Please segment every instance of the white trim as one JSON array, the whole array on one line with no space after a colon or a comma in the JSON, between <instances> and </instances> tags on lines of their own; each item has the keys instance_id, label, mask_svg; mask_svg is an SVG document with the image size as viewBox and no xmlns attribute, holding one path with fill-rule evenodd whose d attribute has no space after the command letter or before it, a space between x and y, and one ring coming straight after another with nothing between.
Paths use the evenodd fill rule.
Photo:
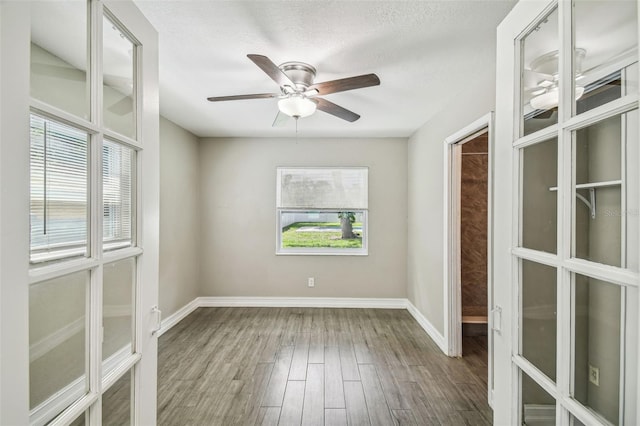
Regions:
<instances>
[{"instance_id":1,"label":"white trim","mask_svg":"<svg viewBox=\"0 0 640 426\"><path fill-rule=\"evenodd\" d=\"M53 349L76 334L85 329L85 316L82 316L69 323L50 334L49 334L38 341L30 345L29 350L29 361L30 363L40 358Z\"/></svg>"},{"instance_id":2,"label":"white trim","mask_svg":"<svg viewBox=\"0 0 640 426\"><path fill-rule=\"evenodd\" d=\"M197 297L199 307L305 307L328 308L367 308L390 309L407 309L407 299L403 298L332 298L310 297Z\"/></svg>"},{"instance_id":3,"label":"white trim","mask_svg":"<svg viewBox=\"0 0 640 426\"><path fill-rule=\"evenodd\" d=\"M156 333L158 337L162 336L166 332L199 307L200 307L199 302L200 298L196 298L166 318L161 321L160 329Z\"/></svg>"},{"instance_id":4,"label":"white trim","mask_svg":"<svg viewBox=\"0 0 640 426\"><path fill-rule=\"evenodd\" d=\"M470 124L464 127L445 139L445 144L455 144L467 138L467 137L487 128L492 119L492 114L491 112L484 115Z\"/></svg>"},{"instance_id":5,"label":"white trim","mask_svg":"<svg viewBox=\"0 0 640 426\"><path fill-rule=\"evenodd\" d=\"M157 333L158 337L165 333L199 307L299 307L328 308L348 308L397 309L406 309L427 334L436 344L445 355L446 353L445 338L428 319L406 298L335 298L291 297L198 297L162 321L160 329Z\"/></svg>"},{"instance_id":6,"label":"white trim","mask_svg":"<svg viewBox=\"0 0 640 426\"><path fill-rule=\"evenodd\" d=\"M87 381L85 376L83 375L72 382L54 394L31 411L29 417L29 423L34 426L43 425L50 421L63 411L67 407L87 393Z\"/></svg>"},{"instance_id":7,"label":"white trim","mask_svg":"<svg viewBox=\"0 0 640 426\"><path fill-rule=\"evenodd\" d=\"M94 134L99 133L100 129L98 125L81 117L79 117L62 109L35 98L30 98L29 101L31 107L30 111L37 115L72 127L81 129L90 134Z\"/></svg>"},{"instance_id":8,"label":"white trim","mask_svg":"<svg viewBox=\"0 0 640 426\"><path fill-rule=\"evenodd\" d=\"M406 308L408 311L423 329L426 333L436 344L440 348L444 354L447 354L445 342L445 338L425 316L408 300L406 302Z\"/></svg>"},{"instance_id":9,"label":"white trim","mask_svg":"<svg viewBox=\"0 0 640 426\"><path fill-rule=\"evenodd\" d=\"M142 248L136 247L128 247L126 248L107 252L103 253L102 259L104 264L111 263L122 260L134 257L140 256L143 252Z\"/></svg>"},{"instance_id":10,"label":"white trim","mask_svg":"<svg viewBox=\"0 0 640 426\"><path fill-rule=\"evenodd\" d=\"M103 394L125 374L131 371L141 358L141 354L130 354L130 347L126 347L103 363L105 373L102 382ZM106 366L108 363L115 364L111 369L107 369Z\"/></svg>"},{"instance_id":11,"label":"white trim","mask_svg":"<svg viewBox=\"0 0 640 426\"><path fill-rule=\"evenodd\" d=\"M41 282L67 275L82 271L94 269L100 264L98 260L91 258L83 258L62 263L57 263L35 268L29 270L29 284L33 285Z\"/></svg>"},{"instance_id":12,"label":"white trim","mask_svg":"<svg viewBox=\"0 0 640 426\"><path fill-rule=\"evenodd\" d=\"M86 389L86 379L84 374L54 394L30 412L30 424L36 426L43 425L50 421L61 413L73 403L84 395L91 395ZM102 382L104 392L120 378L123 373L131 369L141 358L139 354L131 354L131 345L127 345L102 362L102 369L105 373ZM98 398L93 398L85 401L91 404ZM84 326L84 317L82 320Z\"/></svg>"},{"instance_id":13,"label":"white trim","mask_svg":"<svg viewBox=\"0 0 640 426\"><path fill-rule=\"evenodd\" d=\"M105 377L111 373L117 367L125 363L126 359L132 356L132 347L130 343L124 346L119 350L114 353L102 362L102 370Z\"/></svg>"},{"instance_id":14,"label":"white trim","mask_svg":"<svg viewBox=\"0 0 640 426\"><path fill-rule=\"evenodd\" d=\"M461 288L459 284L460 280L460 208L459 204L460 192L461 147L445 140L444 149L444 192L444 198L445 202L443 206L445 223L443 228L444 232L443 240L444 244L443 260L444 282L445 287L443 293L444 319L445 353L449 356L460 356L462 349L457 334L461 329Z\"/></svg>"},{"instance_id":15,"label":"white trim","mask_svg":"<svg viewBox=\"0 0 640 426\"><path fill-rule=\"evenodd\" d=\"M444 215L445 219L443 260L444 280L444 351L447 355L456 357L462 355L461 287L460 276L460 251L459 214L460 210L459 201L459 184L457 177L460 171L460 165L456 149L461 149L455 145L464 143L470 136L475 135L486 129L489 140L488 152L490 167L492 162L492 152L491 143L493 128L493 113L489 112L445 139L444 144L444 201ZM492 309L490 297L492 284L491 274L492 244L490 237L492 232L492 210L490 205L492 201L492 184L491 167L488 172L487 216L487 268L488 312ZM488 357L491 358L491 350Z\"/></svg>"},{"instance_id":16,"label":"white trim","mask_svg":"<svg viewBox=\"0 0 640 426\"><path fill-rule=\"evenodd\" d=\"M75 420L84 415L87 409L91 407L96 407L95 403L99 400L98 394L94 392L89 392L66 409L58 416L53 419L47 426L66 426L71 424Z\"/></svg>"},{"instance_id":17,"label":"white trim","mask_svg":"<svg viewBox=\"0 0 640 426\"><path fill-rule=\"evenodd\" d=\"M134 141L129 140L131 146L145 147L143 151L139 150L136 156L135 201L137 206L135 217L135 236L136 246L144 251L138 258L136 270L134 334L133 346L135 353L141 357L133 369L132 392L132 424L149 425L157 423L157 336L154 332L156 327L156 315L151 307L158 305L159 219L159 164L158 55L158 34L133 2L127 1L103 0L104 7L108 10L109 17L114 19L121 29L125 29L132 41L138 41L134 50L135 75L134 88L136 92L135 112L137 133ZM126 139L106 131L104 135L125 143ZM94 409L97 418L100 413Z\"/></svg>"}]
</instances>

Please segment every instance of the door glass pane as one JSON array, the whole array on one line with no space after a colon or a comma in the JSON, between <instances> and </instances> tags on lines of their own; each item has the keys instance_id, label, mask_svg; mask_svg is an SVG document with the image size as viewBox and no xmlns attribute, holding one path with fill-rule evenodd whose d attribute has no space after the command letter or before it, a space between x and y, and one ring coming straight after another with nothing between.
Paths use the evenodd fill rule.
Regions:
<instances>
[{"instance_id":1,"label":"door glass pane","mask_svg":"<svg viewBox=\"0 0 640 426\"><path fill-rule=\"evenodd\" d=\"M123 30L105 16L103 22L103 90L104 125L109 129L131 138L136 138L135 107L136 103L135 94L135 70L134 66L135 46Z\"/></svg>"},{"instance_id":2,"label":"door glass pane","mask_svg":"<svg viewBox=\"0 0 640 426\"><path fill-rule=\"evenodd\" d=\"M574 350L574 386L573 397L584 405L613 423L618 425L619 409L620 378L621 368L620 364L621 332L621 287L613 284L574 273L574 306L573 319L575 337Z\"/></svg>"},{"instance_id":3,"label":"door glass pane","mask_svg":"<svg viewBox=\"0 0 640 426\"><path fill-rule=\"evenodd\" d=\"M70 423L70 426L83 426L89 423L88 420L89 413L87 410L86 412L80 415L80 416Z\"/></svg>"},{"instance_id":4,"label":"door glass pane","mask_svg":"<svg viewBox=\"0 0 640 426\"><path fill-rule=\"evenodd\" d=\"M89 119L89 98L87 44L87 0L69 0L67 1L31 1L30 93L32 97L80 117Z\"/></svg>"},{"instance_id":5,"label":"door glass pane","mask_svg":"<svg viewBox=\"0 0 640 426\"><path fill-rule=\"evenodd\" d=\"M558 12L555 8L552 13L542 20L535 29L524 38L522 42L523 57L522 70L522 120L521 135L527 135L536 131L557 123L558 87L558 51L559 47L558 26Z\"/></svg>"},{"instance_id":6,"label":"door glass pane","mask_svg":"<svg viewBox=\"0 0 640 426\"><path fill-rule=\"evenodd\" d=\"M521 243L523 247L552 253L556 253L557 237L557 137L525 148L521 149L522 163L522 202L521 206L522 224L522 232Z\"/></svg>"},{"instance_id":7,"label":"door glass pane","mask_svg":"<svg viewBox=\"0 0 640 426\"><path fill-rule=\"evenodd\" d=\"M521 387L522 391L521 398L521 407L522 425L531 426L529 425L542 426L555 426L556 422L556 400L550 395L531 378L521 371Z\"/></svg>"},{"instance_id":8,"label":"door glass pane","mask_svg":"<svg viewBox=\"0 0 640 426\"><path fill-rule=\"evenodd\" d=\"M31 285L29 290L30 398L30 408L34 408L62 390L69 404L86 393L88 389L88 382L86 378L86 332L89 273L85 271Z\"/></svg>"},{"instance_id":9,"label":"door glass pane","mask_svg":"<svg viewBox=\"0 0 640 426\"><path fill-rule=\"evenodd\" d=\"M119 379L103 394L102 404L102 426L126 426L131 424L131 408L132 394L131 379L132 373L130 370Z\"/></svg>"},{"instance_id":10,"label":"door glass pane","mask_svg":"<svg viewBox=\"0 0 640 426\"><path fill-rule=\"evenodd\" d=\"M133 298L133 290L135 281L136 261L135 257L104 265L103 296L103 325L104 329L103 348L103 361L122 350L127 355L131 353L132 332L133 328L132 320Z\"/></svg>"},{"instance_id":11,"label":"door glass pane","mask_svg":"<svg viewBox=\"0 0 640 426\"><path fill-rule=\"evenodd\" d=\"M625 236L625 228L637 231L638 211L631 206L637 203L637 183L623 178L623 167L622 160L628 133L638 120L629 121L638 114L634 112L604 120L574 133L574 144L575 166L574 174L575 206L573 213L574 225L574 257L614 266L627 266L625 252L637 250L633 245L638 245L634 238L627 244ZM628 201L623 196L623 190L628 187ZM628 142L637 145L637 138ZM637 264L634 262L629 266L637 268ZM631 170L629 174L633 175L635 171Z\"/></svg>"},{"instance_id":12,"label":"door glass pane","mask_svg":"<svg viewBox=\"0 0 640 426\"><path fill-rule=\"evenodd\" d=\"M570 413L570 426L586 426L581 421L572 415Z\"/></svg>"},{"instance_id":13,"label":"door glass pane","mask_svg":"<svg viewBox=\"0 0 640 426\"><path fill-rule=\"evenodd\" d=\"M32 263L37 263L87 255L88 205L88 133L35 115L31 115L30 126L30 259Z\"/></svg>"},{"instance_id":14,"label":"door glass pane","mask_svg":"<svg viewBox=\"0 0 640 426\"><path fill-rule=\"evenodd\" d=\"M636 93L638 89L636 71L629 68L638 59L637 46L638 48L637 0L574 0L575 42L576 59L574 64L575 82L575 92L578 99L575 111L579 114L618 98L627 93Z\"/></svg>"},{"instance_id":15,"label":"door glass pane","mask_svg":"<svg viewBox=\"0 0 640 426\"><path fill-rule=\"evenodd\" d=\"M556 312L557 276L555 268L528 261L522 259L522 355L552 380L556 380L556 327L557 317Z\"/></svg>"},{"instance_id":16,"label":"door glass pane","mask_svg":"<svg viewBox=\"0 0 640 426\"><path fill-rule=\"evenodd\" d=\"M105 139L103 146L103 246L105 251L132 246L135 204L134 195L135 151L125 146Z\"/></svg>"}]
</instances>

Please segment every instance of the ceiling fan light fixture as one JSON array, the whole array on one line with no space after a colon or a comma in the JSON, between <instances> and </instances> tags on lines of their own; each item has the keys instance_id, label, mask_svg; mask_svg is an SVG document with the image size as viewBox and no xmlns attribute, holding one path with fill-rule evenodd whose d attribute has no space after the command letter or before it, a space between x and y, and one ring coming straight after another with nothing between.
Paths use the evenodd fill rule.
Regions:
<instances>
[{"instance_id":1,"label":"ceiling fan light fixture","mask_svg":"<svg viewBox=\"0 0 640 426\"><path fill-rule=\"evenodd\" d=\"M558 88L554 87L546 92L537 96L533 97L530 101L531 107L535 110L547 110L555 107L558 105L559 99ZM580 86L575 86L575 99L576 101L581 98L584 93L584 87Z\"/></svg>"},{"instance_id":2,"label":"ceiling fan light fixture","mask_svg":"<svg viewBox=\"0 0 640 426\"><path fill-rule=\"evenodd\" d=\"M299 118L310 116L316 111L317 106L315 102L303 96L297 95L292 95L279 100L278 103L279 110L283 113L289 116Z\"/></svg>"}]
</instances>

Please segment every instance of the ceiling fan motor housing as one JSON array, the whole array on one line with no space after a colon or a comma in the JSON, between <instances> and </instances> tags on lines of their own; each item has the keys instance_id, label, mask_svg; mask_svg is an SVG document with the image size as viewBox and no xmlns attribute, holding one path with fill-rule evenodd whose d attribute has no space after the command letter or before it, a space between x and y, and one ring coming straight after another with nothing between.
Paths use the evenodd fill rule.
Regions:
<instances>
[{"instance_id":1,"label":"ceiling fan motor housing","mask_svg":"<svg viewBox=\"0 0 640 426\"><path fill-rule=\"evenodd\" d=\"M285 62L278 66L290 79L295 84L297 90L303 91L312 84L316 75L316 69L312 66L306 63L291 61L293 62Z\"/></svg>"}]
</instances>

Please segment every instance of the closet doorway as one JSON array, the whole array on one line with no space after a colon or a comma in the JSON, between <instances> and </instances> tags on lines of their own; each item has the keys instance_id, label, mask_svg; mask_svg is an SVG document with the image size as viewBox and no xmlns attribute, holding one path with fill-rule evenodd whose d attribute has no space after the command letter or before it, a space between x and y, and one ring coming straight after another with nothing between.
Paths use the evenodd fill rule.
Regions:
<instances>
[{"instance_id":1,"label":"closet doorway","mask_svg":"<svg viewBox=\"0 0 640 426\"><path fill-rule=\"evenodd\" d=\"M491 355L492 338L491 309L491 211L491 113L445 139L446 217L447 223L445 240L446 250L445 257L447 277L446 306L446 336L449 356L479 356L483 365L487 367L488 399L491 403L492 376Z\"/></svg>"},{"instance_id":2,"label":"closet doorway","mask_svg":"<svg viewBox=\"0 0 640 426\"><path fill-rule=\"evenodd\" d=\"M488 316L487 311L487 246L488 174L488 128L482 133L465 142L460 144L460 224L460 260L461 314L462 330L463 336L487 335ZM463 338L463 357L465 354L465 342Z\"/></svg>"}]
</instances>

